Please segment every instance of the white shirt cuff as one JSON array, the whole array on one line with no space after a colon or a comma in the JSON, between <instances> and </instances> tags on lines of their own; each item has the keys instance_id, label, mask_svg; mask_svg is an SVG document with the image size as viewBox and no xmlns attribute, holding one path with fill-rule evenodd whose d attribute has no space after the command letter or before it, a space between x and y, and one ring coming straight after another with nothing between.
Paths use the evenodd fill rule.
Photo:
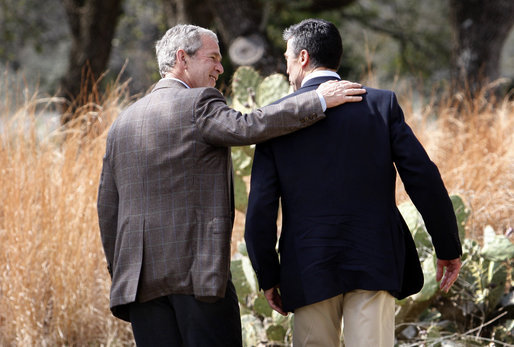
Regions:
<instances>
[{"instance_id":1,"label":"white shirt cuff","mask_svg":"<svg viewBox=\"0 0 514 347\"><path fill-rule=\"evenodd\" d=\"M321 103L322 108L323 112L325 112L327 108L327 106L326 102L324 98L320 92L316 90L316 92L318 96Z\"/></svg>"}]
</instances>

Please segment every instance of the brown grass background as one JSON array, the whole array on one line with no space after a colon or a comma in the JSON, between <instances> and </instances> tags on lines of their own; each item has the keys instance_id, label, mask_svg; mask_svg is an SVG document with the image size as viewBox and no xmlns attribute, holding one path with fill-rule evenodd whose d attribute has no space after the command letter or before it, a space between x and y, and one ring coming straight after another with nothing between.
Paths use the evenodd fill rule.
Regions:
<instances>
[{"instance_id":1,"label":"brown grass background","mask_svg":"<svg viewBox=\"0 0 514 347\"><path fill-rule=\"evenodd\" d=\"M119 112L131 102L126 85L115 83L101 96L97 94L88 96L86 105L74 111L76 120L67 127L42 135L40 130L44 112L56 110L63 105L60 99L26 95L20 90L15 99L5 96L0 102L0 200L0 346L92 345L113 346L133 344L130 325L112 317L108 309L109 279L99 236L96 211L96 198L107 129ZM407 119L434 162L438 165L450 193L461 195L473 211L466 230L468 237L480 240L483 227L492 225L497 233L505 233L512 227L514 206L513 186L514 178L514 102L506 99L493 103L486 92L465 102L465 95L455 95L449 98L413 102L413 95L398 93ZM234 245L241 239L244 214L238 213L233 237ZM16 88L4 81L0 86L0 95L13 95L6 92ZM398 189L398 203L408 199L400 183Z\"/></svg>"}]
</instances>

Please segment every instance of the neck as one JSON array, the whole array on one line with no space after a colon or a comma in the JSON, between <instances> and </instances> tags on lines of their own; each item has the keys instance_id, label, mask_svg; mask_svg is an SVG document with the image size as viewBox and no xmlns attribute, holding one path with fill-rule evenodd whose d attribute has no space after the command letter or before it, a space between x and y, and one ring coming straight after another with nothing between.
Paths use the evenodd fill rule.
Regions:
<instances>
[{"instance_id":1,"label":"neck","mask_svg":"<svg viewBox=\"0 0 514 347\"><path fill-rule=\"evenodd\" d=\"M336 72L336 70L335 69L331 69L324 67L316 67L311 69L306 72L306 76L307 76L312 73L318 71L329 71Z\"/></svg>"},{"instance_id":2,"label":"neck","mask_svg":"<svg viewBox=\"0 0 514 347\"><path fill-rule=\"evenodd\" d=\"M309 80L318 77L325 76L329 76L340 77L334 69L318 68L314 69L304 76L302 80L301 85L302 86Z\"/></svg>"},{"instance_id":3,"label":"neck","mask_svg":"<svg viewBox=\"0 0 514 347\"><path fill-rule=\"evenodd\" d=\"M175 73L177 72L171 71L169 72L167 72L164 77L167 78L173 78L181 80L183 80L183 76L180 74Z\"/></svg>"},{"instance_id":4,"label":"neck","mask_svg":"<svg viewBox=\"0 0 514 347\"><path fill-rule=\"evenodd\" d=\"M171 73L167 73L162 77L165 78L170 78L175 79L183 83L186 87L191 88L191 87L185 80L185 79L180 77L180 75L178 75Z\"/></svg>"}]
</instances>

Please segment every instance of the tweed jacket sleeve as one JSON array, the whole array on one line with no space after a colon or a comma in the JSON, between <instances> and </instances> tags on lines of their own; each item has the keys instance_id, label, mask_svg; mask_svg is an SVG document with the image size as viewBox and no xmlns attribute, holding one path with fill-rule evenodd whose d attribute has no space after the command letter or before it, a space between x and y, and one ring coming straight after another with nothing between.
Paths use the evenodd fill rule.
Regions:
<instances>
[{"instance_id":1,"label":"tweed jacket sleeve","mask_svg":"<svg viewBox=\"0 0 514 347\"><path fill-rule=\"evenodd\" d=\"M201 135L206 142L215 145L231 146L246 145L262 142L274 137L290 133L308 126L320 120L325 118L319 98L315 91L302 94L285 100L277 104L266 106L249 113L245 114L229 108L222 94L214 88L205 88L199 95L194 107L196 124Z\"/></svg>"}]
</instances>

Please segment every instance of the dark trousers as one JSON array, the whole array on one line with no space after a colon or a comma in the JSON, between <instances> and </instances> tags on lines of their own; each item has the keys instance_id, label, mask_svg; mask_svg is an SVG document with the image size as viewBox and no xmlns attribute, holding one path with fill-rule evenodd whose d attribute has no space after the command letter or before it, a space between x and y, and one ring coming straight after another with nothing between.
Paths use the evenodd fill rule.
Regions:
<instances>
[{"instance_id":1,"label":"dark trousers","mask_svg":"<svg viewBox=\"0 0 514 347\"><path fill-rule=\"evenodd\" d=\"M229 280L225 297L213 303L199 301L190 295L171 295L158 298L147 302L130 304L130 319L135 340L138 347L176 346L186 347L201 346L216 347L242 347L242 339L240 314L236 292L233 283Z\"/></svg>"}]
</instances>

